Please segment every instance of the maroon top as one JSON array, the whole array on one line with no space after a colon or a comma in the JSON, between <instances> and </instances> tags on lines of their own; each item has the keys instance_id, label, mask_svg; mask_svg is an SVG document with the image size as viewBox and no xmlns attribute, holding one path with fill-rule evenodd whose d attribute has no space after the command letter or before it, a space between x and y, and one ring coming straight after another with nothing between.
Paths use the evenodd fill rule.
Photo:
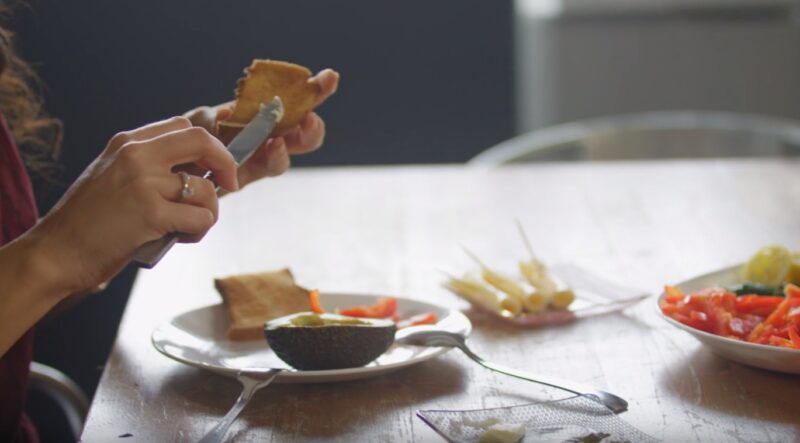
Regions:
<instances>
[{"instance_id":1,"label":"maroon top","mask_svg":"<svg viewBox=\"0 0 800 443\"><path fill-rule=\"evenodd\" d=\"M38 216L30 180L23 165L18 151L4 118L0 114L0 246L4 245L20 235L36 223ZM24 412L24 406L29 376L29 368L32 357L33 330L31 329L20 338L0 359L0 442L37 442L38 438L35 428Z\"/></svg>"}]
</instances>

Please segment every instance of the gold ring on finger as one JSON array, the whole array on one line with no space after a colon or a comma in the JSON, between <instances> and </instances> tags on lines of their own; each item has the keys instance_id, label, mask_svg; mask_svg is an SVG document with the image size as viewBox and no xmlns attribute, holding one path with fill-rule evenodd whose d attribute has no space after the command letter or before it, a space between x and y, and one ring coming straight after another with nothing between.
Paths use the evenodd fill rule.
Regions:
<instances>
[{"instance_id":1,"label":"gold ring on finger","mask_svg":"<svg viewBox=\"0 0 800 443\"><path fill-rule=\"evenodd\" d=\"M179 200L187 199L193 195L194 191L190 183L191 176L187 173L183 171L179 171L177 174L181 182L180 198Z\"/></svg>"}]
</instances>

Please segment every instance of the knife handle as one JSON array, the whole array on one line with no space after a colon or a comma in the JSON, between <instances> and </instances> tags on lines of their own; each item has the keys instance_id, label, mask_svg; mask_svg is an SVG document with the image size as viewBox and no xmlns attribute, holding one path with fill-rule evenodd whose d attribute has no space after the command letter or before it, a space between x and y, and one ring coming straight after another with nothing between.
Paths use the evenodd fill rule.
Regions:
<instances>
[{"instance_id":1,"label":"knife handle","mask_svg":"<svg viewBox=\"0 0 800 443\"><path fill-rule=\"evenodd\" d=\"M178 237L174 234L170 233L161 238L147 242L138 247L134 253L133 258L134 261L139 263L142 267L150 269L155 266L178 240Z\"/></svg>"}]
</instances>

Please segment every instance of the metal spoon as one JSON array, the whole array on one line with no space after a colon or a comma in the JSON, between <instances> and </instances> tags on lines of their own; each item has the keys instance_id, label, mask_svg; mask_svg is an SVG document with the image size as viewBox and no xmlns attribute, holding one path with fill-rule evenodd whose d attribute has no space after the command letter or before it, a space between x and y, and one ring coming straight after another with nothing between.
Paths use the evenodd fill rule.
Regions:
<instances>
[{"instance_id":1,"label":"metal spoon","mask_svg":"<svg viewBox=\"0 0 800 443\"><path fill-rule=\"evenodd\" d=\"M463 335L442 330L434 326L416 326L399 330L395 337L395 343L420 346L441 347L456 347L477 363L489 369L515 377L541 384L591 398L601 403L617 414L627 410L628 403L623 399L613 394L604 391L582 386L572 382L545 376L531 374L489 362L476 355L466 344L466 340Z\"/></svg>"},{"instance_id":2,"label":"metal spoon","mask_svg":"<svg viewBox=\"0 0 800 443\"><path fill-rule=\"evenodd\" d=\"M261 370L240 370L237 374L237 380L243 385L243 390L234 405L217 425L198 442L200 443L219 443L223 441L226 434L230 427L252 397L255 392L271 383L278 374L285 369L275 368Z\"/></svg>"}]
</instances>

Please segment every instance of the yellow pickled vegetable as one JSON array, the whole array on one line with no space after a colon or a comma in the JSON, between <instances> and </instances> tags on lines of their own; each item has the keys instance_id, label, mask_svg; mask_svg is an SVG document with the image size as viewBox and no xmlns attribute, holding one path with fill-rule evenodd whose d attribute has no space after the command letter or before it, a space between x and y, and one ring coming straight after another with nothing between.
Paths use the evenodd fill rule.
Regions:
<instances>
[{"instance_id":1,"label":"yellow pickled vegetable","mask_svg":"<svg viewBox=\"0 0 800 443\"><path fill-rule=\"evenodd\" d=\"M525 299L527 294L524 288L518 283L509 277L486 268L484 268L481 273L483 278L487 283L510 296L522 301Z\"/></svg>"},{"instance_id":2,"label":"yellow pickled vegetable","mask_svg":"<svg viewBox=\"0 0 800 443\"><path fill-rule=\"evenodd\" d=\"M543 291L530 290L525 287L523 283L517 281L512 278L491 270L484 269L482 275L485 281L502 292L508 295L510 299L514 299L519 301L524 309L524 311L533 313L542 311L547 308L550 301L550 294Z\"/></svg>"},{"instance_id":3,"label":"yellow pickled vegetable","mask_svg":"<svg viewBox=\"0 0 800 443\"><path fill-rule=\"evenodd\" d=\"M505 294L501 294L486 286L480 281L466 275L464 278L458 278L452 277L448 279L446 285L450 290L463 297L469 301L486 309L494 311L502 314L502 311L506 311L511 315L515 316L520 314L522 310L522 305L521 301L509 297Z\"/></svg>"},{"instance_id":4,"label":"yellow pickled vegetable","mask_svg":"<svg viewBox=\"0 0 800 443\"><path fill-rule=\"evenodd\" d=\"M522 285L513 279L493 270L487 266L471 252L468 249L464 248L465 252L481 267L481 275L484 281L495 288L513 298L517 299L520 303L524 303L525 298L528 294Z\"/></svg>"},{"instance_id":5,"label":"yellow pickled vegetable","mask_svg":"<svg viewBox=\"0 0 800 443\"><path fill-rule=\"evenodd\" d=\"M539 291L533 291L526 296L524 300L523 305L525 311L534 313L542 311L546 309L551 302L551 298L549 294Z\"/></svg>"},{"instance_id":6,"label":"yellow pickled vegetable","mask_svg":"<svg viewBox=\"0 0 800 443\"><path fill-rule=\"evenodd\" d=\"M519 269L524 278L535 288L539 291L549 294L552 294L556 292L557 286L549 274L544 264L538 260L534 259L528 261L519 261Z\"/></svg>"},{"instance_id":7,"label":"yellow pickled vegetable","mask_svg":"<svg viewBox=\"0 0 800 443\"><path fill-rule=\"evenodd\" d=\"M568 288L564 288L556 291L551 297L550 301L550 305L554 308L559 309L565 309L569 307L576 298L574 292Z\"/></svg>"}]
</instances>

